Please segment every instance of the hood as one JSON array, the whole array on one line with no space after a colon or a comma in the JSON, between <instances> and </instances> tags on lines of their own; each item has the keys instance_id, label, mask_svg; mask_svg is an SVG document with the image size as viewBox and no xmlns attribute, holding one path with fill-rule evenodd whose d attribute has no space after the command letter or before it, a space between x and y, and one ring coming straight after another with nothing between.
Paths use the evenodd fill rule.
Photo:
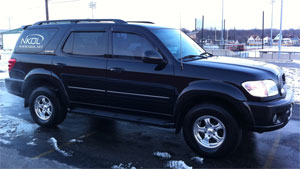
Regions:
<instances>
[{"instance_id":1,"label":"hood","mask_svg":"<svg viewBox=\"0 0 300 169\"><path fill-rule=\"evenodd\" d=\"M245 59L236 58L228 57L224 57L214 56L216 57L211 57L204 59L192 60L184 62L184 68L189 72L190 76L199 79L210 79L232 83L234 83L239 86L243 81L249 81L271 79L278 83L282 75L282 71L279 67L275 65L262 62Z\"/></svg>"},{"instance_id":2,"label":"hood","mask_svg":"<svg viewBox=\"0 0 300 169\"><path fill-rule=\"evenodd\" d=\"M259 61L255 61L247 59L242 59L238 58L219 56L215 56L217 57L211 57L206 59L202 59L198 61L205 62L211 62L223 64L238 66L244 67L257 69L270 72L275 74L278 75L281 73L281 69L278 66L271 64Z\"/></svg>"}]
</instances>

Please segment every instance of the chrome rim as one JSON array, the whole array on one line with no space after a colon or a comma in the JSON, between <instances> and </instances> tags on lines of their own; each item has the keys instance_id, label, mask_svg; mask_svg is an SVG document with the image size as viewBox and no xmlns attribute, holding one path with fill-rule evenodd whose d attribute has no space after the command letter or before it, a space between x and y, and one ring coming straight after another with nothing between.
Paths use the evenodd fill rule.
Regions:
<instances>
[{"instance_id":1,"label":"chrome rim","mask_svg":"<svg viewBox=\"0 0 300 169\"><path fill-rule=\"evenodd\" d=\"M207 116L202 116L196 119L196 120L193 125L193 130L194 136L198 144L207 148L216 148L218 147L224 142L226 134L226 130L224 124L217 118L212 116L206 115Z\"/></svg>"},{"instance_id":2,"label":"chrome rim","mask_svg":"<svg viewBox=\"0 0 300 169\"><path fill-rule=\"evenodd\" d=\"M50 98L49 100L46 96L42 95L39 95L41 96L38 96L35 100L34 106L36 115L42 120L48 120L51 116L53 112L53 106L50 100Z\"/></svg>"}]
</instances>

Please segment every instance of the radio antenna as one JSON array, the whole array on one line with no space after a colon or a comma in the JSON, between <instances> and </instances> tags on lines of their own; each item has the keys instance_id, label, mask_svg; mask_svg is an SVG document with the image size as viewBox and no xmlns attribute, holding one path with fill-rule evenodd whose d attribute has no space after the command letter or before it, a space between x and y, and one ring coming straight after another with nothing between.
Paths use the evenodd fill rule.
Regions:
<instances>
[{"instance_id":1,"label":"radio antenna","mask_svg":"<svg viewBox=\"0 0 300 169\"><path fill-rule=\"evenodd\" d=\"M180 60L181 70L183 70L183 66L182 55L182 37L181 33L182 35L181 28L181 11L180 13L180 31L179 29L180 37Z\"/></svg>"}]
</instances>

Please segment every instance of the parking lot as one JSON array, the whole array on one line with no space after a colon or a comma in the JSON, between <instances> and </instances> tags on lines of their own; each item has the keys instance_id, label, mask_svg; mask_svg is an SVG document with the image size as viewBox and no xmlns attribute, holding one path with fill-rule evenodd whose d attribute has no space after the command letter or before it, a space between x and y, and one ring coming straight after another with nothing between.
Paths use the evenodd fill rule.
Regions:
<instances>
[{"instance_id":1,"label":"parking lot","mask_svg":"<svg viewBox=\"0 0 300 169\"><path fill-rule=\"evenodd\" d=\"M186 168L190 167L197 168L300 168L300 112L298 103L294 105L294 113L291 120L287 126L282 129L276 131L263 133L244 132L242 142L235 153L221 159L209 159L193 158L198 156L187 146L182 137L182 133L175 135L174 129L167 129L121 121L117 121L101 119L90 116L85 116L77 114L69 114L64 122L56 128L48 129L41 128L33 122L30 116L28 108L23 108L23 99L10 94L6 91L3 80L0 84L0 168L133 168L162 168L166 167L179 168ZM170 154L170 156L159 157L153 154L158 152L165 152Z\"/></svg>"}]
</instances>

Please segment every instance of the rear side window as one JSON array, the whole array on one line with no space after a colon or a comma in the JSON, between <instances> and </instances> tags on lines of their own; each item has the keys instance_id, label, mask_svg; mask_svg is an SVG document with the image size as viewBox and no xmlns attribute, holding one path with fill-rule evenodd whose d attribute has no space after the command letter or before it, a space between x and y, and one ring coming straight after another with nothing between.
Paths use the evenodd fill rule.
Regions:
<instances>
[{"instance_id":1,"label":"rear side window","mask_svg":"<svg viewBox=\"0 0 300 169\"><path fill-rule=\"evenodd\" d=\"M31 29L23 31L23 32L18 40L16 44L15 51L15 52L20 53L38 53L44 50L45 48L53 38L57 31L57 29L47 28L49 29Z\"/></svg>"},{"instance_id":2,"label":"rear side window","mask_svg":"<svg viewBox=\"0 0 300 169\"><path fill-rule=\"evenodd\" d=\"M129 33L124 33L117 32L113 33L113 54L116 55L127 56L140 57L144 56L144 52L148 50L155 50L154 48L148 40L141 36L135 34Z\"/></svg>"},{"instance_id":3,"label":"rear side window","mask_svg":"<svg viewBox=\"0 0 300 169\"><path fill-rule=\"evenodd\" d=\"M87 55L91 56L104 55L106 52L106 44L107 46L106 39L106 33L104 32L73 32L69 37L66 42L63 48L63 52L70 54L81 55Z\"/></svg>"}]
</instances>

